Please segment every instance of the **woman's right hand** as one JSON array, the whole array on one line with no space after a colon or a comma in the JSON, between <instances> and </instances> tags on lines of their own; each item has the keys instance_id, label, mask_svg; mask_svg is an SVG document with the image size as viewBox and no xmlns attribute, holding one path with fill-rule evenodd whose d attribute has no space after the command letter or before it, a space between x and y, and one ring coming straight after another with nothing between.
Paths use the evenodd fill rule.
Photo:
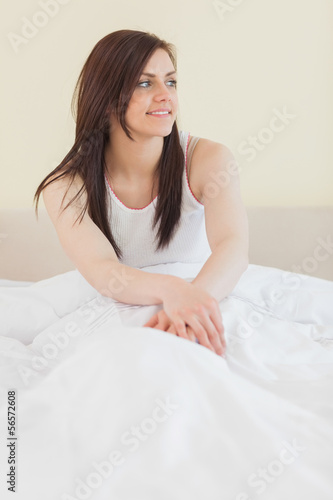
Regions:
<instances>
[{"instance_id":1,"label":"woman's right hand","mask_svg":"<svg viewBox=\"0 0 333 500\"><path fill-rule=\"evenodd\" d=\"M163 307L166 314L171 321L177 335L184 338L192 340L186 330L191 330L201 345L205 346L220 355L225 354L226 344L224 334L224 329L222 321L222 317L217 300L204 290L192 283L182 281L175 287L166 292L163 301Z\"/></svg>"}]
</instances>

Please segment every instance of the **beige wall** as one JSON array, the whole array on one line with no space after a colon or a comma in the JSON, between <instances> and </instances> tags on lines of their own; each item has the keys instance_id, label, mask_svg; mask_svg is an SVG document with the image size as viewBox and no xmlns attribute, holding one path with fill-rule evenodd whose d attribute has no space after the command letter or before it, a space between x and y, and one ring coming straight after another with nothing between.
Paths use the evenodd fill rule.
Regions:
<instances>
[{"instance_id":1,"label":"beige wall","mask_svg":"<svg viewBox=\"0 0 333 500\"><path fill-rule=\"evenodd\" d=\"M242 0L224 0L216 3L210 0L170 0L164 3L153 0L18 0L14 2L2 2L1 31L1 109L0 208L30 207L35 189L44 176L59 163L72 144L74 125L70 110L70 102L76 79L87 56L97 41L112 31L125 28L151 31L175 44L178 48L180 109L178 119L180 128L225 144L233 151L240 165L243 199L247 206L302 206L333 205L333 176L332 159L333 113L332 28L333 4L331 0ZM41 25L33 32L27 32L27 19ZM258 141L256 149L249 144L251 137ZM284 120L276 116L286 113Z\"/></svg>"}]
</instances>

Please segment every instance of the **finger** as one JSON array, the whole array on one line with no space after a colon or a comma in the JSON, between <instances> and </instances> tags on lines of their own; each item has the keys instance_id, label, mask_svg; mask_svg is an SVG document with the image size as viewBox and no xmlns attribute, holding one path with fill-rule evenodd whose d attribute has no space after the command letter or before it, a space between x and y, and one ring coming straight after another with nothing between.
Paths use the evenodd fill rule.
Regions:
<instances>
[{"instance_id":1,"label":"finger","mask_svg":"<svg viewBox=\"0 0 333 500\"><path fill-rule=\"evenodd\" d=\"M185 325L186 327L186 332L189 338L189 340L194 341L196 341L197 340L192 329L192 328L187 325ZM168 328L167 332L177 335L176 330L173 324Z\"/></svg>"},{"instance_id":2,"label":"finger","mask_svg":"<svg viewBox=\"0 0 333 500\"><path fill-rule=\"evenodd\" d=\"M217 332L222 346L225 351L226 348L225 331L224 327L223 322L220 322L216 323L216 318L214 318L214 314L213 313L209 315L209 316L213 325Z\"/></svg>"},{"instance_id":3,"label":"finger","mask_svg":"<svg viewBox=\"0 0 333 500\"><path fill-rule=\"evenodd\" d=\"M157 326L159 319L158 321L158 316L156 313L148 322L143 325L145 327L153 327L151 328L155 327L156 324Z\"/></svg>"},{"instance_id":4,"label":"finger","mask_svg":"<svg viewBox=\"0 0 333 500\"><path fill-rule=\"evenodd\" d=\"M224 329L221 312L219 308L219 304L215 300L211 309L211 312L207 312L204 308L202 308L201 321L204 327L207 331L210 341L216 350L217 354L223 354L226 348L226 344L224 336Z\"/></svg>"},{"instance_id":5,"label":"finger","mask_svg":"<svg viewBox=\"0 0 333 500\"><path fill-rule=\"evenodd\" d=\"M169 318L166 314L164 310L161 310L158 314L158 322L155 327L156 328L165 331L170 327L171 323L170 319Z\"/></svg>"},{"instance_id":6,"label":"finger","mask_svg":"<svg viewBox=\"0 0 333 500\"><path fill-rule=\"evenodd\" d=\"M226 346L225 331L223 323L222 322L222 326L218 331L221 343L224 349L225 350L226 350Z\"/></svg>"},{"instance_id":7,"label":"finger","mask_svg":"<svg viewBox=\"0 0 333 500\"><path fill-rule=\"evenodd\" d=\"M194 333L194 334L198 339L200 344L215 352L215 350L211 343L209 339L206 331L201 323L193 316L191 316L186 320L188 324L192 329Z\"/></svg>"},{"instance_id":8,"label":"finger","mask_svg":"<svg viewBox=\"0 0 333 500\"><path fill-rule=\"evenodd\" d=\"M197 340L192 328L191 327L187 325L186 330L190 340L194 342Z\"/></svg>"},{"instance_id":9,"label":"finger","mask_svg":"<svg viewBox=\"0 0 333 500\"><path fill-rule=\"evenodd\" d=\"M222 331L220 332L220 336L221 342L223 346L224 350L226 350L226 346L225 331L223 324L222 327Z\"/></svg>"},{"instance_id":10,"label":"finger","mask_svg":"<svg viewBox=\"0 0 333 500\"><path fill-rule=\"evenodd\" d=\"M170 325L170 321L164 310L161 310L152 317L144 326L153 328L163 330L165 331Z\"/></svg>"},{"instance_id":11,"label":"finger","mask_svg":"<svg viewBox=\"0 0 333 500\"><path fill-rule=\"evenodd\" d=\"M172 334L177 335L176 330L173 324L171 324L171 325L167 330L167 332Z\"/></svg>"},{"instance_id":12,"label":"finger","mask_svg":"<svg viewBox=\"0 0 333 500\"><path fill-rule=\"evenodd\" d=\"M181 337L189 340L189 338L186 329L186 325L184 321L185 320L179 319L174 320L173 323L174 326L176 331L176 334Z\"/></svg>"},{"instance_id":13,"label":"finger","mask_svg":"<svg viewBox=\"0 0 333 500\"><path fill-rule=\"evenodd\" d=\"M216 328L210 316L207 312L203 306L198 308L199 314L200 312L199 320L206 332L209 340L215 351L218 355L223 355L225 348L222 342L220 337L221 331Z\"/></svg>"},{"instance_id":14,"label":"finger","mask_svg":"<svg viewBox=\"0 0 333 500\"><path fill-rule=\"evenodd\" d=\"M210 314L210 318L219 334L224 347L226 347L226 344L224 336L224 329L222 316L218 303L213 307L213 308Z\"/></svg>"}]
</instances>

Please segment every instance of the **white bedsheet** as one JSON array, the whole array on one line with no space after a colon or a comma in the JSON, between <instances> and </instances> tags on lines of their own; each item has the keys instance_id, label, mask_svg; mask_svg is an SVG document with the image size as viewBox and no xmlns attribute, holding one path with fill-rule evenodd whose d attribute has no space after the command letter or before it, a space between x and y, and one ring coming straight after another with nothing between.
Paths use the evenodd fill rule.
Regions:
<instances>
[{"instance_id":1,"label":"white bedsheet","mask_svg":"<svg viewBox=\"0 0 333 500\"><path fill-rule=\"evenodd\" d=\"M333 500L333 282L262 266L250 265L231 294L220 303L227 341L227 358L223 359L201 345L161 331L141 326L162 306L130 306L101 297L76 270L33 284L0 282L0 357L1 400L0 417L0 499L33 500L64 500L83 499L108 500ZM7 392L16 389L16 494L7 490L8 456L7 423ZM199 267L179 263L145 268L150 272L175 274L189 280L196 276Z\"/></svg>"}]
</instances>

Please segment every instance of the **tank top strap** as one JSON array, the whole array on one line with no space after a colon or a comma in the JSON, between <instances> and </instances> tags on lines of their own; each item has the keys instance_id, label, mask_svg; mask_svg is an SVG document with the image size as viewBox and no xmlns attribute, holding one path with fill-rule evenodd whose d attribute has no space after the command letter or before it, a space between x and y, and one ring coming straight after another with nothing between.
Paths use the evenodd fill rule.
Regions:
<instances>
[{"instance_id":1,"label":"tank top strap","mask_svg":"<svg viewBox=\"0 0 333 500\"><path fill-rule=\"evenodd\" d=\"M192 156L196 145L200 138L201 137L193 136L192 136L189 142L187 154L187 172L189 176Z\"/></svg>"}]
</instances>

